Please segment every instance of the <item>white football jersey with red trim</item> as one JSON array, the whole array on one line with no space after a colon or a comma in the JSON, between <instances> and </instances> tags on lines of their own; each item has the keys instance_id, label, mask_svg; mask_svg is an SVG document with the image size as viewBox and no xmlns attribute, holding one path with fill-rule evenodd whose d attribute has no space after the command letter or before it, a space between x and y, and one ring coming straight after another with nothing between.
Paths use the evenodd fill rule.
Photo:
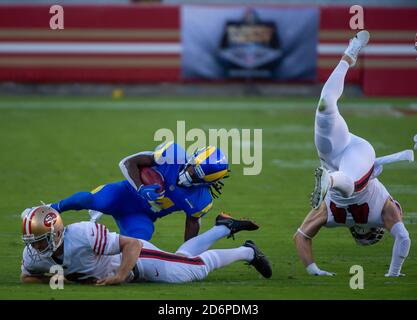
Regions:
<instances>
[{"instance_id":1,"label":"white football jersey with red trim","mask_svg":"<svg viewBox=\"0 0 417 320\"><path fill-rule=\"evenodd\" d=\"M383 223L381 215L385 203L390 196L390 194L379 180L375 178L370 180L366 188L348 198L344 198L332 190L326 195L325 199L328 217L326 225L328 227L346 226L351 227L354 225L359 225L371 227L382 227Z\"/></svg>"},{"instance_id":2,"label":"white football jersey with red trim","mask_svg":"<svg viewBox=\"0 0 417 320\"><path fill-rule=\"evenodd\" d=\"M91 222L81 222L72 224L66 227L64 235L64 256L62 265L66 279L79 282L93 282L98 279L102 279L116 274L120 266L121 258L119 243L119 235L114 232L109 232L105 226ZM125 282L136 281L145 281L179 283L204 279L209 272L203 259L199 257L186 257L162 251L149 242L141 240L143 245L140 256L136 264L138 273L131 272ZM30 256L25 248L23 254L22 272L28 275L49 273L50 267L57 264L51 257L43 256L34 257Z\"/></svg>"},{"instance_id":3,"label":"white football jersey with red trim","mask_svg":"<svg viewBox=\"0 0 417 320\"><path fill-rule=\"evenodd\" d=\"M119 235L114 232L109 232L105 226L91 222L79 222L67 226L64 235L64 257L63 262L64 274L67 279L71 281L87 281L95 279L100 279L116 273L120 265L120 260ZM25 248L23 253L22 272L26 274L31 274L48 273L51 266L58 264L51 257L43 256L31 257Z\"/></svg>"}]
</instances>

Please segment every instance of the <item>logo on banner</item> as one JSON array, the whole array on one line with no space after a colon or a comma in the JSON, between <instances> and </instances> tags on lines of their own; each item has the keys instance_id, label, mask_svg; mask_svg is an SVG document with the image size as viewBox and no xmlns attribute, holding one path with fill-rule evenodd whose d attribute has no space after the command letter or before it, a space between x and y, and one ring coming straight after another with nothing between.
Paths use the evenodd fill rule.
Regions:
<instances>
[{"instance_id":1,"label":"logo on banner","mask_svg":"<svg viewBox=\"0 0 417 320\"><path fill-rule=\"evenodd\" d=\"M248 8L245 13L242 19L237 21L227 21L220 45L219 55L225 66L228 77L245 77L268 78L273 77L273 71L282 53L279 41L276 24L271 21L265 21L261 20L256 12L253 8Z\"/></svg>"}]
</instances>

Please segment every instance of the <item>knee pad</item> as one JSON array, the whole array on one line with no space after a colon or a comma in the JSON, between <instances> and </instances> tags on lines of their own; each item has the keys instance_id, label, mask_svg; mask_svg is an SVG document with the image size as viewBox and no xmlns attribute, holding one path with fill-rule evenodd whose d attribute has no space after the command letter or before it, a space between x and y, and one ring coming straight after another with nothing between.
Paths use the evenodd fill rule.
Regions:
<instances>
[{"instance_id":1,"label":"knee pad","mask_svg":"<svg viewBox=\"0 0 417 320\"><path fill-rule=\"evenodd\" d=\"M353 179L348 176L341 171L337 171L330 174L330 175L333 179L333 183L332 188L339 192L342 196L346 198L351 196L353 193L355 188L355 184Z\"/></svg>"}]
</instances>

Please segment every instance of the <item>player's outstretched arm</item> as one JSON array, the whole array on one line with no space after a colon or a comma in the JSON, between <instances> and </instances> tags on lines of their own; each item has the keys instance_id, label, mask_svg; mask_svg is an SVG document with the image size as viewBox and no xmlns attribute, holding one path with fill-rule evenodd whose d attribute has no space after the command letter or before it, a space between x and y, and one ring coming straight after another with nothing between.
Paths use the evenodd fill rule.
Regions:
<instances>
[{"instance_id":1,"label":"player's outstretched arm","mask_svg":"<svg viewBox=\"0 0 417 320\"><path fill-rule=\"evenodd\" d=\"M131 270L134 268L143 246L142 242L139 240L134 238L126 237L120 235L119 238L120 252L122 253L122 257L121 264L118 271L116 275L105 278L97 281L96 285L113 285L123 283L127 278Z\"/></svg>"},{"instance_id":2,"label":"player's outstretched arm","mask_svg":"<svg viewBox=\"0 0 417 320\"><path fill-rule=\"evenodd\" d=\"M134 188L138 190L142 183L140 176L139 167L149 167L155 164L154 160L154 156L152 152L142 152L137 154L132 155L125 158L120 161L119 166L124 176Z\"/></svg>"},{"instance_id":3,"label":"player's outstretched arm","mask_svg":"<svg viewBox=\"0 0 417 320\"><path fill-rule=\"evenodd\" d=\"M314 236L318 233L322 226L326 224L327 218L327 211L325 203L323 202L319 209L315 209L311 210L293 237L295 244L297 252L299 256L306 268L308 273L312 275L325 275L330 276L335 274L330 272L319 269L315 263L312 250L312 240Z\"/></svg>"},{"instance_id":4,"label":"player's outstretched arm","mask_svg":"<svg viewBox=\"0 0 417 320\"><path fill-rule=\"evenodd\" d=\"M199 234L200 226L200 218L190 217L192 216L187 216L186 218L184 236L184 242L198 235Z\"/></svg>"}]
</instances>

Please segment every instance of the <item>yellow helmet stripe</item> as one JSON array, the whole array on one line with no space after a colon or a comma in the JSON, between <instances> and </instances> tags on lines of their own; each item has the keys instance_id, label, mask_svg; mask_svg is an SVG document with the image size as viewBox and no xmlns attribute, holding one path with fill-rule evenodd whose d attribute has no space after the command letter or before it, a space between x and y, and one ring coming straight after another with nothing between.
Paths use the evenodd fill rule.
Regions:
<instances>
[{"instance_id":1,"label":"yellow helmet stripe","mask_svg":"<svg viewBox=\"0 0 417 320\"><path fill-rule=\"evenodd\" d=\"M209 175L206 175L204 178L205 181L210 182L217 180L223 177L227 173L227 169L214 173Z\"/></svg>"},{"instance_id":2,"label":"yellow helmet stripe","mask_svg":"<svg viewBox=\"0 0 417 320\"><path fill-rule=\"evenodd\" d=\"M160 149L155 150L154 155L154 159L156 163L162 155L164 151L170 147L174 142L175 141L168 141L159 148Z\"/></svg>"},{"instance_id":3,"label":"yellow helmet stripe","mask_svg":"<svg viewBox=\"0 0 417 320\"><path fill-rule=\"evenodd\" d=\"M198 165L210 156L216 149L214 146L208 146L206 150L198 155L195 159L195 164Z\"/></svg>"}]
</instances>

